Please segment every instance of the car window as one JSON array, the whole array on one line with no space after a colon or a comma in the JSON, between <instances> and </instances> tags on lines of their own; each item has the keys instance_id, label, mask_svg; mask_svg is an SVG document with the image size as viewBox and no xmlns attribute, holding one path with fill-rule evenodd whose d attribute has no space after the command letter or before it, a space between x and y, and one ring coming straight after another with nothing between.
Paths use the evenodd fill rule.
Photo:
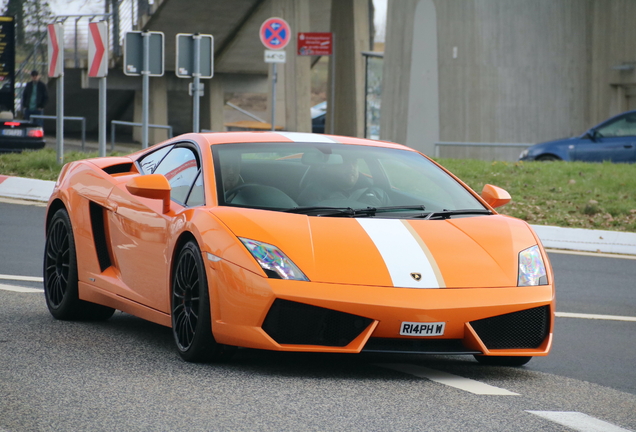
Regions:
<instances>
[{"instance_id":1,"label":"car window","mask_svg":"<svg viewBox=\"0 0 636 432\"><path fill-rule=\"evenodd\" d=\"M139 163L141 170L143 174L152 174L156 168L165 156L172 148L174 146L166 146L145 156L145 157L141 159Z\"/></svg>"},{"instance_id":2,"label":"car window","mask_svg":"<svg viewBox=\"0 0 636 432\"><path fill-rule=\"evenodd\" d=\"M196 155L192 149L185 147L178 147L172 149L159 164L152 173L164 175L167 179L171 186L171 199L185 205L185 203L191 188L199 172L199 165Z\"/></svg>"},{"instance_id":3,"label":"car window","mask_svg":"<svg viewBox=\"0 0 636 432\"><path fill-rule=\"evenodd\" d=\"M203 178L201 171L199 171L198 175L187 199L186 203L188 207L199 206L205 204L204 191L203 182L202 178Z\"/></svg>"},{"instance_id":4,"label":"car window","mask_svg":"<svg viewBox=\"0 0 636 432\"><path fill-rule=\"evenodd\" d=\"M636 114L632 113L620 118L616 120L609 124L602 126L597 129L598 134L603 137L615 137L632 136L636 136Z\"/></svg>"}]
</instances>

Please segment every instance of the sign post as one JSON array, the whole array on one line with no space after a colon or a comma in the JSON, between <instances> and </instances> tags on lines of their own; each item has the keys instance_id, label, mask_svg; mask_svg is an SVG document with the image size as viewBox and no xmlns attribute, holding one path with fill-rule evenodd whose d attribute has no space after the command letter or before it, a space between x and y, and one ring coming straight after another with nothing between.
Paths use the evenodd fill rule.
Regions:
<instances>
[{"instance_id":1,"label":"sign post","mask_svg":"<svg viewBox=\"0 0 636 432\"><path fill-rule=\"evenodd\" d=\"M175 73L178 78L193 78L192 88L193 104L193 132L198 133L200 130L200 98L203 94L200 79L204 78L208 79L213 77L213 53L214 41L212 35L190 34L176 34L176 62Z\"/></svg>"},{"instance_id":2,"label":"sign post","mask_svg":"<svg viewBox=\"0 0 636 432\"><path fill-rule=\"evenodd\" d=\"M298 56L310 56L314 55L325 56L330 56L331 77L332 75L330 97L331 101L328 107L330 115L330 133L334 134L335 92L335 39L333 33L325 32L310 32L305 33L298 33L297 52Z\"/></svg>"},{"instance_id":3,"label":"sign post","mask_svg":"<svg viewBox=\"0 0 636 432\"><path fill-rule=\"evenodd\" d=\"M100 158L106 156L106 130L107 126L106 115L106 102L108 63L108 26L106 21L89 23L89 38L88 55L89 59L88 66L89 67L88 76L99 79L99 113L98 117L99 153Z\"/></svg>"},{"instance_id":4,"label":"sign post","mask_svg":"<svg viewBox=\"0 0 636 432\"><path fill-rule=\"evenodd\" d=\"M138 31L126 32L124 44L124 74L130 76L142 76L142 148L148 148L149 86L149 76L162 76L164 72L164 35L162 32Z\"/></svg>"},{"instance_id":5,"label":"sign post","mask_svg":"<svg viewBox=\"0 0 636 432\"><path fill-rule=\"evenodd\" d=\"M289 42L291 35L291 29L289 25L283 18L273 17L264 21L260 28L259 33L260 39L264 46L270 50L276 51L284 49ZM272 63L272 99L271 122L271 130L275 131L276 97L277 69L277 63L285 63L285 52L281 51L279 55L273 54L271 51L265 50L265 61Z\"/></svg>"},{"instance_id":6,"label":"sign post","mask_svg":"<svg viewBox=\"0 0 636 432\"><path fill-rule=\"evenodd\" d=\"M64 115L64 29L63 24L58 23L56 24L48 24L47 29L48 55L48 74L49 78L57 78L56 87L56 142L57 162L63 165L64 155L63 141Z\"/></svg>"}]
</instances>

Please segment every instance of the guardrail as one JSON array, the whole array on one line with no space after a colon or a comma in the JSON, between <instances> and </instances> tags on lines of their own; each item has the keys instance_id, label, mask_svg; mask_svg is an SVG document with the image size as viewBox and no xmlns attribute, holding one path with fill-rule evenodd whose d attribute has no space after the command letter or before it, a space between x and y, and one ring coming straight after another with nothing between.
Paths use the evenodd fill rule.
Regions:
<instances>
[{"instance_id":1,"label":"guardrail","mask_svg":"<svg viewBox=\"0 0 636 432\"><path fill-rule=\"evenodd\" d=\"M111 120L111 153L115 148L115 125L121 125L137 127L143 127L142 123L131 122L115 120ZM162 125L148 124L148 128L164 129L168 130L168 138L173 138L173 127L168 125Z\"/></svg>"},{"instance_id":2,"label":"guardrail","mask_svg":"<svg viewBox=\"0 0 636 432\"><path fill-rule=\"evenodd\" d=\"M441 153L441 149L445 147L453 147L458 149L455 155L450 157L458 157L463 149L465 154L469 153L473 150L488 148L494 150L490 153L493 155L499 154L501 157L487 157L486 152L480 151L481 157L475 155L465 156L463 157L488 160L505 160L516 161L518 154L512 153L514 149L519 150L527 148L535 144L533 143L492 143L470 142L437 142L435 145L435 149L434 153L436 158L442 157Z\"/></svg>"},{"instance_id":3,"label":"guardrail","mask_svg":"<svg viewBox=\"0 0 636 432\"><path fill-rule=\"evenodd\" d=\"M81 150L85 152L86 132L86 117L70 116L64 116L63 119L64 121L68 120L73 121L82 121L81 132ZM44 119L56 119L58 116L46 115L42 115L32 114L29 118Z\"/></svg>"}]
</instances>

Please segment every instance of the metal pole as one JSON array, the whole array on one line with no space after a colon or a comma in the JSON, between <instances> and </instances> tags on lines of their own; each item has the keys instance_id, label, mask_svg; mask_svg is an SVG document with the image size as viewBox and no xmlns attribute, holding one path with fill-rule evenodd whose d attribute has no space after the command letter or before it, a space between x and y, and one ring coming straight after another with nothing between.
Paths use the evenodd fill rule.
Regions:
<instances>
[{"instance_id":1,"label":"metal pole","mask_svg":"<svg viewBox=\"0 0 636 432\"><path fill-rule=\"evenodd\" d=\"M275 132L276 105L276 94L277 72L277 63L272 63L272 102L271 125L271 130Z\"/></svg>"},{"instance_id":2,"label":"metal pole","mask_svg":"<svg viewBox=\"0 0 636 432\"><path fill-rule=\"evenodd\" d=\"M64 75L62 72L57 79L56 87L57 95L57 105L56 110L57 114L56 123L56 139L57 161L61 166L64 162L64 147L63 143L64 125Z\"/></svg>"},{"instance_id":3,"label":"metal pole","mask_svg":"<svg viewBox=\"0 0 636 432\"><path fill-rule=\"evenodd\" d=\"M335 94L336 72L335 64L336 54L336 40L335 33L332 33L332 55L330 59L331 73L332 77L331 86L331 98L330 102L331 106L327 106L330 112L330 134L334 135L335 127L335 102Z\"/></svg>"},{"instance_id":4,"label":"metal pole","mask_svg":"<svg viewBox=\"0 0 636 432\"><path fill-rule=\"evenodd\" d=\"M99 140L98 138L99 146L99 156L102 157L106 156L106 130L107 126L106 119L106 112L107 102L106 104L107 78L103 77L99 79L99 122L98 126Z\"/></svg>"},{"instance_id":5,"label":"metal pole","mask_svg":"<svg viewBox=\"0 0 636 432\"><path fill-rule=\"evenodd\" d=\"M143 69L141 73L142 75L142 148L144 149L148 148L148 138L149 108L149 49L150 33L146 32L141 33L143 42Z\"/></svg>"},{"instance_id":6,"label":"metal pole","mask_svg":"<svg viewBox=\"0 0 636 432\"><path fill-rule=\"evenodd\" d=\"M200 50L201 36L197 34L193 35L194 47L194 60L193 81L193 132L197 134L200 130L199 127L200 113L199 115L200 107L200 102L199 98L200 96L199 89L201 72L200 74Z\"/></svg>"}]
</instances>

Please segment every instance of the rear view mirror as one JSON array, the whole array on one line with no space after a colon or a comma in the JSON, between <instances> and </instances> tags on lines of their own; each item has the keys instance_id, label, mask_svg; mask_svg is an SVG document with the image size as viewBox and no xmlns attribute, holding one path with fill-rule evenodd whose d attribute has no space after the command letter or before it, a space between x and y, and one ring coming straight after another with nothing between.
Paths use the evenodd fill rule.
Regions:
<instances>
[{"instance_id":1,"label":"rear view mirror","mask_svg":"<svg viewBox=\"0 0 636 432\"><path fill-rule=\"evenodd\" d=\"M137 176L128 181L126 185L127 190L133 195L145 198L155 199L159 199L163 201L163 214L167 213L170 209L170 197L171 187L166 177L161 174L150 174Z\"/></svg>"},{"instance_id":2,"label":"rear view mirror","mask_svg":"<svg viewBox=\"0 0 636 432\"><path fill-rule=\"evenodd\" d=\"M505 190L493 185L485 184L481 193L481 196L491 207L495 208L500 207L506 204L511 201L511 197L509 193Z\"/></svg>"}]
</instances>

